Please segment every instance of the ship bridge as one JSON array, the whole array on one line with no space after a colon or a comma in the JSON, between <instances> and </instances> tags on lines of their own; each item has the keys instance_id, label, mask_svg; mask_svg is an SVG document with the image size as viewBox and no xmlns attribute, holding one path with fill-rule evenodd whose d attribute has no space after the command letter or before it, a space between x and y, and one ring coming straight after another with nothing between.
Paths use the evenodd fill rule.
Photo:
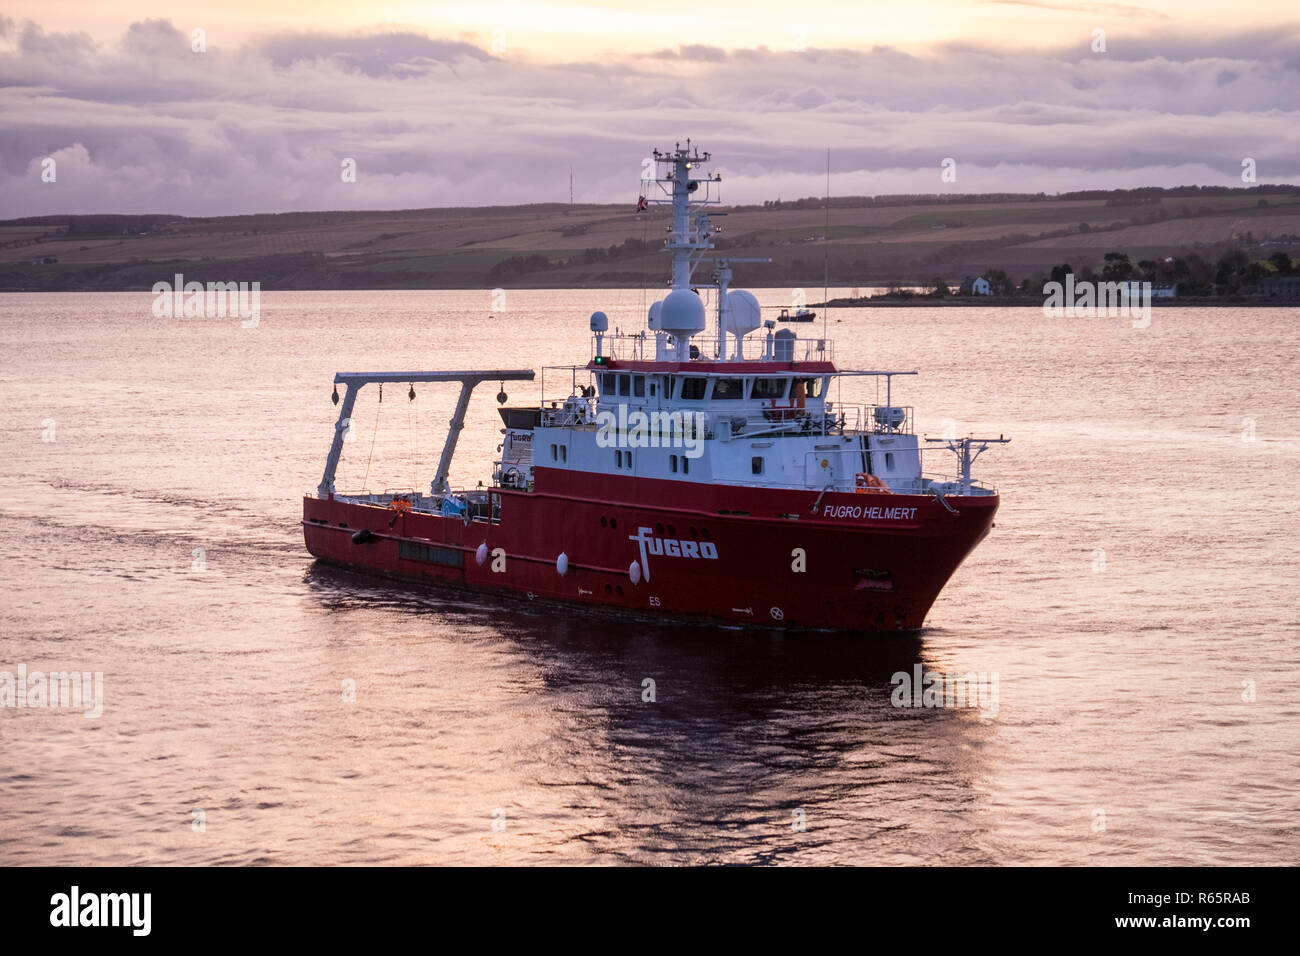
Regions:
<instances>
[{"instance_id":1,"label":"ship bridge","mask_svg":"<svg viewBox=\"0 0 1300 956\"><path fill-rule=\"evenodd\" d=\"M750 487L913 494L993 494L994 490L970 481L968 466L962 475L943 474L922 466L923 454L949 450L924 445L914 431L912 407L893 404L893 378L917 374L913 370L841 370L828 361L611 358L602 351L605 361L579 366L554 366L541 369L542 400L539 408L501 410L506 438L493 476L498 485L531 489L536 470L603 476ZM843 400L842 383L861 379L875 379L878 400L869 404Z\"/></svg>"}]
</instances>

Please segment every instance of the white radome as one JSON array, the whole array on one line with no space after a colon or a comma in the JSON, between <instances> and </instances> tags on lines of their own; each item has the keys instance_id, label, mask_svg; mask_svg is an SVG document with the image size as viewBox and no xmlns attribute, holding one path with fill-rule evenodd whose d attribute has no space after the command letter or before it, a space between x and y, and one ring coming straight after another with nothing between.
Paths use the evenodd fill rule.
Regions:
<instances>
[{"instance_id":1,"label":"white radome","mask_svg":"<svg viewBox=\"0 0 1300 956\"><path fill-rule=\"evenodd\" d=\"M727 293L724 311L724 332L731 334L735 340L735 351L737 356L742 355L741 347L744 336L758 329L762 325L761 310L758 300L752 293L746 290L732 290Z\"/></svg>"},{"instance_id":2,"label":"white radome","mask_svg":"<svg viewBox=\"0 0 1300 956\"><path fill-rule=\"evenodd\" d=\"M678 289L671 292L661 303L658 315L659 329L677 337L686 337L704 331L706 324L706 320L704 304L698 295L688 289Z\"/></svg>"}]
</instances>

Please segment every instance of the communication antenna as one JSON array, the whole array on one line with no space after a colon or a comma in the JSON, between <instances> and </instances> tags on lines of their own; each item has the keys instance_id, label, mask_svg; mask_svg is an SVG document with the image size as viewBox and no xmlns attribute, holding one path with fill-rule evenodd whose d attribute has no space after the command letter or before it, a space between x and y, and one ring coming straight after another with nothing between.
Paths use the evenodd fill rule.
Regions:
<instances>
[{"instance_id":1,"label":"communication antenna","mask_svg":"<svg viewBox=\"0 0 1300 956\"><path fill-rule=\"evenodd\" d=\"M823 339L828 338L828 319L829 305L828 288L829 266L829 251L828 247L829 235L829 207L830 185L830 149L828 146L826 164L826 186L824 206L825 212L825 217L823 238L824 254L824 291L822 303L823 313Z\"/></svg>"}]
</instances>

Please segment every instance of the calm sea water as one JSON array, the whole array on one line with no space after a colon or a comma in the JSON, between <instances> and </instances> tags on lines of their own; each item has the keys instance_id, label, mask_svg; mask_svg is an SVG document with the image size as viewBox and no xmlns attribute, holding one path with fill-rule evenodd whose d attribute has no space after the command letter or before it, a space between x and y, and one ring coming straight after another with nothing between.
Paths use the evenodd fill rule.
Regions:
<instances>
[{"instance_id":1,"label":"calm sea water","mask_svg":"<svg viewBox=\"0 0 1300 956\"><path fill-rule=\"evenodd\" d=\"M996 529L941 595L920 635L893 638L645 625L497 600L418 591L316 566L301 544L300 496L318 483L336 409L328 399L335 370L530 367L586 360L588 313L602 307L616 325L638 329L641 291L510 292L502 312L484 292L266 294L256 329L231 320L156 320L148 294L0 296L0 393L6 453L0 463L0 670L98 670L105 676L102 717L70 709L0 708L0 864L486 863L1263 864L1296 860L1300 663L1295 540L1300 428L1294 340L1300 310L1159 310L1145 331L1122 319L1046 319L1034 309L844 309L830 323L842 367L920 369L893 398L916 407L918 431L1007 434L1014 442L983 457L975 469L1004 492ZM404 386L360 404L338 487L424 487L430 478L452 397L427 390L410 404ZM919 664L932 671L998 673L998 711L892 707L892 675ZM452 477L465 484L487 479L499 428L490 386L478 395ZM511 401L539 398L539 384L513 383ZM569 391L563 373L547 372L547 393ZM875 399L861 379L842 399Z\"/></svg>"}]
</instances>

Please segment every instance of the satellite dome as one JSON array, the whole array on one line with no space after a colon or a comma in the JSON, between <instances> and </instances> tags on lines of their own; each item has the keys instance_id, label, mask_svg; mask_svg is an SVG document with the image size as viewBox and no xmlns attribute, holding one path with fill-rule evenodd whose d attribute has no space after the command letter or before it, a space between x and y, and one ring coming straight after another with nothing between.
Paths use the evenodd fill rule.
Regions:
<instances>
[{"instance_id":1,"label":"satellite dome","mask_svg":"<svg viewBox=\"0 0 1300 956\"><path fill-rule=\"evenodd\" d=\"M760 306L755 296L747 290L732 290L727 293L725 311L725 330L740 337L761 327Z\"/></svg>"},{"instance_id":2,"label":"satellite dome","mask_svg":"<svg viewBox=\"0 0 1300 956\"><path fill-rule=\"evenodd\" d=\"M606 315L603 311L597 311L592 313L590 320L590 330L593 332L604 332L608 330L608 319Z\"/></svg>"},{"instance_id":3,"label":"satellite dome","mask_svg":"<svg viewBox=\"0 0 1300 956\"><path fill-rule=\"evenodd\" d=\"M743 358L743 342L744 336L760 327L762 323L759 303L753 294L745 290L733 290L728 292L723 304L723 332L731 335L735 342L735 353L732 358Z\"/></svg>"},{"instance_id":4,"label":"satellite dome","mask_svg":"<svg viewBox=\"0 0 1300 956\"><path fill-rule=\"evenodd\" d=\"M706 323L704 305L699 296L687 289L677 289L669 294L660 304L658 319L659 327L664 331L677 337L688 336L703 331Z\"/></svg>"}]
</instances>

